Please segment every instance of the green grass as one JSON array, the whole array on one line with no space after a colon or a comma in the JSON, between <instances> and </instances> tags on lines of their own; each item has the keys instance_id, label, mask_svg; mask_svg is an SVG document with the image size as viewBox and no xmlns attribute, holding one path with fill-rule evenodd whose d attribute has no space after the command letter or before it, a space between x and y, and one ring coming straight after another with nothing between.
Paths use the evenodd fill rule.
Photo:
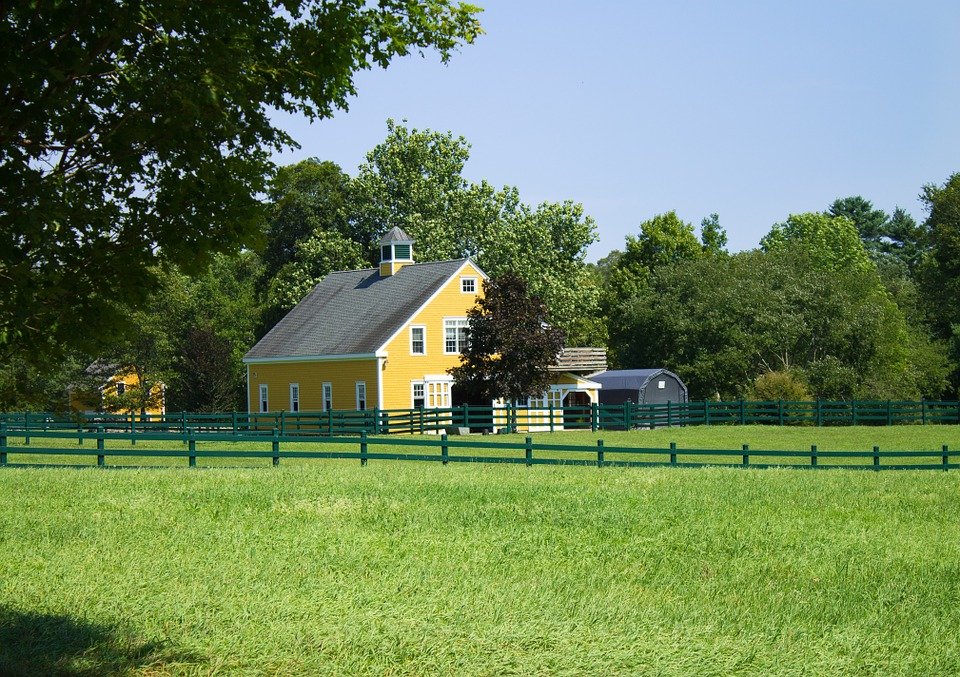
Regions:
<instances>
[{"instance_id":1,"label":"green grass","mask_svg":"<svg viewBox=\"0 0 960 677\"><path fill-rule=\"evenodd\" d=\"M792 427L766 426L699 426L653 430L613 431L572 431L531 434L535 442L565 445L583 445L595 450L598 438L608 447L632 447L666 449L672 441L678 444L678 460L682 463L740 464L742 445L748 444L752 452L751 463L809 465L809 455L798 457L756 455L756 451L809 451L812 444L821 452L838 451L870 451L876 444L882 451L940 451L944 444L954 451L960 450L960 426L929 425L922 426ZM86 456L10 454L10 463L42 463L92 465L96 463L93 439L78 446L76 438L48 439L34 436L31 445L87 451ZM125 448L135 449L186 450L182 442L141 440L134 448L125 440L107 440L108 465L139 466L187 465L186 458L153 458L110 455L110 451ZM251 459L202 457L205 450L249 450L270 451L270 442L200 442L197 446L201 466L270 466L270 459ZM359 444L331 444L320 438L309 438L303 443L281 445L283 450L336 450L357 453ZM508 442L521 445L526 435L469 436L451 437L451 441L484 444ZM438 447L369 445L370 453L417 453L440 456ZM451 449L451 455L523 458L523 450L475 449ZM667 453L637 455L607 452L606 461L634 461L665 462L670 459ZM582 453L551 450L534 452L535 458L596 459L595 452ZM882 464L940 464L940 453L928 457L883 459ZM818 463L823 466L842 464L871 465L870 458L821 458ZM427 440L435 445L439 439L434 435L419 436L393 435L386 440ZM709 456L688 451L713 449L737 451L735 455ZM324 461L283 459L282 464L313 464ZM21 445L22 438L10 437L10 445ZM952 457L951 463L960 463L960 457Z\"/></svg>"},{"instance_id":2,"label":"green grass","mask_svg":"<svg viewBox=\"0 0 960 677\"><path fill-rule=\"evenodd\" d=\"M957 674L960 665L960 472L818 472L712 469L619 469L385 462L312 461L272 468L165 468L120 470L7 468L0 472L0 674L452 674L673 674L678 675ZM622 433L632 439L687 438L688 446L722 446L747 431L752 447L778 444L774 430L713 428L716 438L697 437L702 430ZM846 429L852 438L817 439L826 448L863 448L859 430ZM901 438L902 445L940 447L940 436Z\"/></svg>"}]
</instances>

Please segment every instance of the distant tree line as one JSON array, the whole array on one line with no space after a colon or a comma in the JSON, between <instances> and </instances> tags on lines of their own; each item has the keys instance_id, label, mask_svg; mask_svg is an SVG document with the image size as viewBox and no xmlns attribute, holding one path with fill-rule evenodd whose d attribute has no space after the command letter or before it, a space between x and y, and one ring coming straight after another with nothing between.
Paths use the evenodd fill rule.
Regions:
<instances>
[{"instance_id":1,"label":"distant tree line","mask_svg":"<svg viewBox=\"0 0 960 677\"><path fill-rule=\"evenodd\" d=\"M731 253L717 214L703 219L698 230L671 211L643 221L622 247L592 265L584 260L597 226L575 201L527 205L518 188L471 181L462 175L471 149L465 138L388 121L387 134L351 176L335 163L313 159L280 168L268 179L255 245L234 253L215 253L205 269L188 271L168 262L149 271L154 282L146 301L117 306L125 321L100 334L97 349L64 341L63 357L51 361L24 348L7 356L0 368L0 409L50 409L64 406L63 387L83 382L85 367L95 360L134 366L167 385L167 409L204 411L245 408L243 354L330 271L376 266L378 237L395 225L415 236L415 259L423 261L471 256L496 280L512 280L544 304L542 313L571 346L606 346L613 367L667 367L686 380L693 398L828 399L906 399L956 397L960 383L960 173L921 189L926 218L919 224L900 207L888 214L860 196L840 198L820 212L791 215L772 227L755 250ZM493 316L483 345L498 345Z\"/></svg>"}]
</instances>

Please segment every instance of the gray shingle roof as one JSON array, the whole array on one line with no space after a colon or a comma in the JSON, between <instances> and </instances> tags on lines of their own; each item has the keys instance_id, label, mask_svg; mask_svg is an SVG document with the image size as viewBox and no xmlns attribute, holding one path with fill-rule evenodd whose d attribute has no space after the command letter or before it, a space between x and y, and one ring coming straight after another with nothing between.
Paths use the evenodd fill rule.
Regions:
<instances>
[{"instance_id":1,"label":"gray shingle roof","mask_svg":"<svg viewBox=\"0 0 960 677\"><path fill-rule=\"evenodd\" d=\"M245 359L332 355L369 354L375 352L413 315L415 311L461 267L466 259L407 265L389 277L381 277L377 269L335 272L325 278L245 355Z\"/></svg>"},{"instance_id":2,"label":"gray shingle roof","mask_svg":"<svg viewBox=\"0 0 960 677\"><path fill-rule=\"evenodd\" d=\"M392 242L411 242L415 240L399 227L395 226L388 231L381 239L379 242L380 245L388 244Z\"/></svg>"}]
</instances>

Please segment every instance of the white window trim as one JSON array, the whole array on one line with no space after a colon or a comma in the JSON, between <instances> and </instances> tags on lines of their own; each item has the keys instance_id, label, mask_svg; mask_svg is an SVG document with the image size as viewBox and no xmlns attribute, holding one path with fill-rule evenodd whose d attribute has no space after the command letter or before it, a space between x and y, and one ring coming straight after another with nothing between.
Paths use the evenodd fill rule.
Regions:
<instances>
[{"instance_id":1,"label":"white window trim","mask_svg":"<svg viewBox=\"0 0 960 677\"><path fill-rule=\"evenodd\" d=\"M458 342L458 349L453 351L448 351L446 342L447 336L447 326L448 322L460 322L467 323L465 328L469 329L469 321L467 317L443 317L443 353L446 355L457 355L461 354L466 346L460 347ZM463 325L454 325L458 328Z\"/></svg>"},{"instance_id":2,"label":"white window trim","mask_svg":"<svg viewBox=\"0 0 960 677\"><path fill-rule=\"evenodd\" d=\"M410 325L410 354L418 356L427 355L427 330L425 325ZM413 334L413 329L421 329L423 333L423 352L418 353L414 351L413 346L414 341Z\"/></svg>"},{"instance_id":3,"label":"white window trim","mask_svg":"<svg viewBox=\"0 0 960 677\"><path fill-rule=\"evenodd\" d=\"M460 285L461 293L474 294L477 292L477 288L478 278L473 276L464 276L460 278ZM464 288L467 281L472 281L473 285L473 290L467 290Z\"/></svg>"},{"instance_id":4,"label":"white window trim","mask_svg":"<svg viewBox=\"0 0 960 677\"><path fill-rule=\"evenodd\" d=\"M324 382L322 385L322 407L323 411L333 410L333 400L332 383L328 382ZM329 400L327 397L329 391Z\"/></svg>"},{"instance_id":5,"label":"white window trim","mask_svg":"<svg viewBox=\"0 0 960 677\"><path fill-rule=\"evenodd\" d=\"M299 383L289 383L290 412L300 412L300 390ZM296 398L294 398L294 390L296 390Z\"/></svg>"},{"instance_id":6,"label":"white window trim","mask_svg":"<svg viewBox=\"0 0 960 677\"><path fill-rule=\"evenodd\" d=\"M356 410L361 410L360 403L361 401L360 392L362 386L364 393L363 401L364 405L363 410L366 410L368 407L368 395L365 381L355 381Z\"/></svg>"},{"instance_id":7,"label":"white window trim","mask_svg":"<svg viewBox=\"0 0 960 677\"><path fill-rule=\"evenodd\" d=\"M267 413L269 410L269 395L268 384L259 383L258 393L259 397L258 402L258 409L260 413Z\"/></svg>"},{"instance_id":8,"label":"white window trim","mask_svg":"<svg viewBox=\"0 0 960 677\"><path fill-rule=\"evenodd\" d=\"M421 386L422 390L422 395L421 399L423 400L423 407L426 408L426 385L424 381L411 381L411 408L416 408L417 405L415 403L416 400L415 389L416 386Z\"/></svg>"}]
</instances>

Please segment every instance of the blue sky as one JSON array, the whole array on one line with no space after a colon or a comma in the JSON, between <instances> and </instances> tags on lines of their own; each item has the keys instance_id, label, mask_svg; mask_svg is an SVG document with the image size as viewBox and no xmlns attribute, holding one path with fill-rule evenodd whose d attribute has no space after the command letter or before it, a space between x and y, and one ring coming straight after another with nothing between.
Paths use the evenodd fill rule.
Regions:
<instances>
[{"instance_id":1,"label":"blue sky","mask_svg":"<svg viewBox=\"0 0 960 677\"><path fill-rule=\"evenodd\" d=\"M473 144L467 178L517 186L526 203L575 199L596 220L600 239L587 256L592 261L619 247L644 219L671 209L695 225L710 212L718 213L734 250L753 248L772 225L792 213L821 210L837 197L860 194L889 212L898 204L919 218L924 214L916 198L924 183L941 183L960 166L960 1L847 0L790 2L732 0L708 2L517 2L486 0L481 20L487 33L443 66L435 54L398 60L387 69L360 73L349 111L312 125L292 117L277 117L303 147L275 158L281 164L312 156L336 162L353 175L367 152L386 136L386 118L405 119L411 127L453 131Z\"/></svg>"}]
</instances>

